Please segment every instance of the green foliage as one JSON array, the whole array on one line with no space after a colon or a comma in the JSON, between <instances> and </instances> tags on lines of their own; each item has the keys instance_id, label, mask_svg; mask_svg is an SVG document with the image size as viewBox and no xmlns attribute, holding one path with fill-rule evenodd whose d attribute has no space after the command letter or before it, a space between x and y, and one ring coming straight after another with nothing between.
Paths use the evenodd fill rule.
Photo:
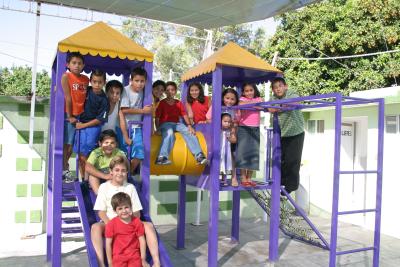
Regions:
<instances>
[{"instance_id":1,"label":"green foliage","mask_svg":"<svg viewBox=\"0 0 400 267\"><path fill-rule=\"evenodd\" d=\"M286 13L278 18L281 23L276 33L269 41L266 49L262 50L262 55L268 62L272 59L274 52L278 51L280 57L317 57L338 56L369 53L390 50L400 49L400 1L396 0L332 0L321 2L293 12ZM376 55L374 56L348 59L309 61L300 61L278 60L277 67L283 70L290 86L296 88L301 95L318 94L333 92L341 92L345 94L355 91L390 86L400 79L400 53Z\"/></svg>"},{"instance_id":2,"label":"green foliage","mask_svg":"<svg viewBox=\"0 0 400 267\"><path fill-rule=\"evenodd\" d=\"M19 96L30 96L31 92L32 74L31 67L25 66L17 66L19 67L4 68L0 70L0 95ZM43 70L42 72L37 72L36 95L39 96L49 96L50 88L50 78L47 72Z\"/></svg>"}]
</instances>

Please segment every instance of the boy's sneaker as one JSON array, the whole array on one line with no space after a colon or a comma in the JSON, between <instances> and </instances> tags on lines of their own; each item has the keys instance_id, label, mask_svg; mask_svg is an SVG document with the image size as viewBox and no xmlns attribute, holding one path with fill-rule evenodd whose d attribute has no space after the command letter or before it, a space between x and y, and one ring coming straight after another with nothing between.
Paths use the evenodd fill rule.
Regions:
<instances>
[{"instance_id":1,"label":"boy's sneaker","mask_svg":"<svg viewBox=\"0 0 400 267\"><path fill-rule=\"evenodd\" d=\"M201 151L196 157L196 160L198 164L205 165L209 163L208 159L205 156Z\"/></svg>"},{"instance_id":2,"label":"boy's sneaker","mask_svg":"<svg viewBox=\"0 0 400 267\"><path fill-rule=\"evenodd\" d=\"M167 158L162 156L160 157L158 157L155 163L157 165L169 165L173 163Z\"/></svg>"},{"instance_id":3,"label":"boy's sneaker","mask_svg":"<svg viewBox=\"0 0 400 267\"><path fill-rule=\"evenodd\" d=\"M75 177L73 173L68 170L64 170L62 175L62 179L64 183L70 183L75 182L77 178Z\"/></svg>"}]
</instances>

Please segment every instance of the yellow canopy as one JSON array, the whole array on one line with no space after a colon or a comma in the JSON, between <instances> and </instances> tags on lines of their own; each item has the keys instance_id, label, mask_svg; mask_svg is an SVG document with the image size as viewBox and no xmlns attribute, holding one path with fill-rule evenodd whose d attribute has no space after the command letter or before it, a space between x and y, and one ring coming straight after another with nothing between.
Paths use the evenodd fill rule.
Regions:
<instances>
[{"instance_id":1,"label":"yellow canopy","mask_svg":"<svg viewBox=\"0 0 400 267\"><path fill-rule=\"evenodd\" d=\"M280 70L272 66L263 60L249 52L233 42L230 42L227 44L212 55L206 59L202 61L196 66L181 76L182 81L186 81L204 74L212 72L215 70L217 64L245 68L250 69L254 69L268 72L272 72L283 73Z\"/></svg>"},{"instance_id":2,"label":"yellow canopy","mask_svg":"<svg viewBox=\"0 0 400 267\"><path fill-rule=\"evenodd\" d=\"M82 30L63 40L58 43L58 50L62 52L70 52L77 51L84 55L90 54L90 55L95 56L99 55L102 57L107 57L124 59L126 58L133 60L152 62L154 55L152 53L136 43L118 31L110 27L106 24L102 22L98 22Z\"/></svg>"}]
</instances>

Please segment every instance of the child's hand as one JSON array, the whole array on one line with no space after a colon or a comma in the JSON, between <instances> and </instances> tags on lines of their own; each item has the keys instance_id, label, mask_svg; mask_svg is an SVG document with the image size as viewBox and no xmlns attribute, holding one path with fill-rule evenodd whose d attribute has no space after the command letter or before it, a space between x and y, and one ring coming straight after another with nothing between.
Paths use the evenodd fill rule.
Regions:
<instances>
[{"instance_id":1,"label":"child's hand","mask_svg":"<svg viewBox=\"0 0 400 267\"><path fill-rule=\"evenodd\" d=\"M188 126L188 130L191 135L195 135L196 133L195 129L190 125Z\"/></svg>"},{"instance_id":2,"label":"child's hand","mask_svg":"<svg viewBox=\"0 0 400 267\"><path fill-rule=\"evenodd\" d=\"M142 259L142 267L150 267L150 266L147 262L146 260Z\"/></svg>"},{"instance_id":3,"label":"child's hand","mask_svg":"<svg viewBox=\"0 0 400 267\"><path fill-rule=\"evenodd\" d=\"M84 127L83 123L77 122L75 125L75 127L77 130L81 129L85 128Z\"/></svg>"},{"instance_id":4,"label":"child's hand","mask_svg":"<svg viewBox=\"0 0 400 267\"><path fill-rule=\"evenodd\" d=\"M153 111L153 109L151 105L146 105L148 106L144 106L142 110L143 112L143 114L151 114Z\"/></svg>"},{"instance_id":5,"label":"child's hand","mask_svg":"<svg viewBox=\"0 0 400 267\"><path fill-rule=\"evenodd\" d=\"M157 129L154 134L156 135L160 135L161 137L162 134L160 130L158 129Z\"/></svg>"},{"instance_id":6,"label":"child's hand","mask_svg":"<svg viewBox=\"0 0 400 267\"><path fill-rule=\"evenodd\" d=\"M68 118L68 120L71 124L75 124L77 121L78 120L74 117L72 116Z\"/></svg>"},{"instance_id":7,"label":"child's hand","mask_svg":"<svg viewBox=\"0 0 400 267\"><path fill-rule=\"evenodd\" d=\"M279 112L279 109L275 108L268 108L268 110L270 113L274 113Z\"/></svg>"},{"instance_id":8,"label":"child's hand","mask_svg":"<svg viewBox=\"0 0 400 267\"><path fill-rule=\"evenodd\" d=\"M124 136L124 140L127 145L131 145L132 144L132 140L128 138L125 138Z\"/></svg>"},{"instance_id":9,"label":"child's hand","mask_svg":"<svg viewBox=\"0 0 400 267\"><path fill-rule=\"evenodd\" d=\"M207 121L199 121L198 124L203 124L207 123Z\"/></svg>"}]
</instances>

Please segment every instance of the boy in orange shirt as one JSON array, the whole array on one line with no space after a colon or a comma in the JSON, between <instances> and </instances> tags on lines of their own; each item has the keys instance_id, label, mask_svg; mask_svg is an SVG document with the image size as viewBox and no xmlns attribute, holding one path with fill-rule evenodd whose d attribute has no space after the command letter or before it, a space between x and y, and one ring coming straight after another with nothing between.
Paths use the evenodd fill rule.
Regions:
<instances>
[{"instance_id":1,"label":"boy in orange shirt","mask_svg":"<svg viewBox=\"0 0 400 267\"><path fill-rule=\"evenodd\" d=\"M62 177L65 182L73 182L75 179L74 175L68 170L68 161L72 154L72 144L74 143L75 125L77 121L77 117L83 112L86 95L86 90L89 83L89 80L87 76L81 74L84 67L84 57L78 52L73 52L68 54L67 59L67 67L68 71L64 73L61 79L61 82L64 93L65 101L65 110L64 133L63 162L63 173Z\"/></svg>"}]
</instances>

